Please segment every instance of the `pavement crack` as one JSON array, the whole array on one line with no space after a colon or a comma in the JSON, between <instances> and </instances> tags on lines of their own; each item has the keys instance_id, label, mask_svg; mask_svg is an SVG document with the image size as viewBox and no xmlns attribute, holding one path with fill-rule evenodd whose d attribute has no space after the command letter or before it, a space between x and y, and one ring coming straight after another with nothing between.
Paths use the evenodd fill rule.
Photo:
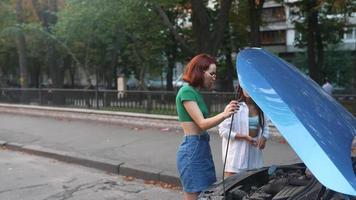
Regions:
<instances>
[{"instance_id":1,"label":"pavement crack","mask_svg":"<svg viewBox=\"0 0 356 200\"><path fill-rule=\"evenodd\" d=\"M48 200L55 199L64 200L72 198L74 193L77 192L84 190L89 189L95 186L96 185L90 184L82 184L70 189L66 186L64 186L62 187L66 190L65 191L54 194L44 199L44 200Z\"/></svg>"},{"instance_id":2,"label":"pavement crack","mask_svg":"<svg viewBox=\"0 0 356 200\"><path fill-rule=\"evenodd\" d=\"M131 144L133 144L137 142L142 141L148 138L140 138L135 140L134 140L125 144L120 145L119 147L122 148L120 147L125 147Z\"/></svg>"},{"instance_id":3,"label":"pavement crack","mask_svg":"<svg viewBox=\"0 0 356 200\"><path fill-rule=\"evenodd\" d=\"M36 184L38 185L33 185L21 187L10 189L0 191L0 195L2 193L10 192L18 190L23 190L30 189L38 187L40 187L48 185L49 184Z\"/></svg>"},{"instance_id":4,"label":"pavement crack","mask_svg":"<svg viewBox=\"0 0 356 200\"><path fill-rule=\"evenodd\" d=\"M117 182L104 180L100 180L93 183L86 183L79 185L75 187L71 187L66 185L63 185L62 187L65 191L60 192L47 197L44 199L42 200L67 200L73 197L75 193L82 191L87 190L93 189L94 191L103 190L109 190L116 186L121 186L116 183Z\"/></svg>"}]
</instances>

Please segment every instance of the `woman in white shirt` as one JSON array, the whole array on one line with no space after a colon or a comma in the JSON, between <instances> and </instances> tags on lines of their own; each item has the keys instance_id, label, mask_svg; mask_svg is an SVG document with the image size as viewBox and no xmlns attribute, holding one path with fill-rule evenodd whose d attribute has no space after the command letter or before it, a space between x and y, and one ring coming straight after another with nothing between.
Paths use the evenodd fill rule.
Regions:
<instances>
[{"instance_id":1,"label":"woman in white shirt","mask_svg":"<svg viewBox=\"0 0 356 200\"><path fill-rule=\"evenodd\" d=\"M263 167L263 158L262 151L265 147L266 141L269 137L269 132L266 117L262 111L249 96L246 91L239 86L238 89L238 99L240 107L238 111L234 114L234 118L231 133L225 171L224 173L225 177L232 175L245 170L259 168ZM222 155L224 161L225 156L230 126L232 117L231 117L224 120L219 126L219 134L222 138Z\"/></svg>"}]
</instances>

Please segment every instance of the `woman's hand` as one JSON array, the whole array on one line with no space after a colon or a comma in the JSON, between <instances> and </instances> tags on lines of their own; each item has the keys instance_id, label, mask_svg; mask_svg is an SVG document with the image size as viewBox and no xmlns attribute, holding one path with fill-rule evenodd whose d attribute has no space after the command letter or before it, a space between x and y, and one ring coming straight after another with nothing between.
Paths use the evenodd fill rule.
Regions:
<instances>
[{"instance_id":1,"label":"woman's hand","mask_svg":"<svg viewBox=\"0 0 356 200\"><path fill-rule=\"evenodd\" d=\"M253 146L257 146L257 141L252 138L251 136L247 135L246 135L244 139L251 145Z\"/></svg>"},{"instance_id":2,"label":"woman's hand","mask_svg":"<svg viewBox=\"0 0 356 200\"><path fill-rule=\"evenodd\" d=\"M262 150L263 149L265 148L266 142L266 138L262 136L262 138L261 136L257 142L257 147Z\"/></svg>"},{"instance_id":3,"label":"woman's hand","mask_svg":"<svg viewBox=\"0 0 356 200\"><path fill-rule=\"evenodd\" d=\"M225 108L223 113L224 119L229 118L235 111L239 109L239 106L238 101L234 100L230 102Z\"/></svg>"}]
</instances>

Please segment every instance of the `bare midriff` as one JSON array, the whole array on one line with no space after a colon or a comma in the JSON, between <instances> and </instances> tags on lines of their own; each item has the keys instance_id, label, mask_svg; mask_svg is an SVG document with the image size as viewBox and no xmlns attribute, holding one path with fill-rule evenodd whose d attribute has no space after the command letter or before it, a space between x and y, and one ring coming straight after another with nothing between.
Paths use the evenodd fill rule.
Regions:
<instances>
[{"instance_id":1,"label":"bare midriff","mask_svg":"<svg viewBox=\"0 0 356 200\"><path fill-rule=\"evenodd\" d=\"M258 136L258 134L257 129L249 129L249 136L253 138Z\"/></svg>"},{"instance_id":2,"label":"bare midriff","mask_svg":"<svg viewBox=\"0 0 356 200\"><path fill-rule=\"evenodd\" d=\"M181 125L183 129L184 135L197 135L203 132L203 130L198 127L194 122L181 122Z\"/></svg>"}]
</instances>

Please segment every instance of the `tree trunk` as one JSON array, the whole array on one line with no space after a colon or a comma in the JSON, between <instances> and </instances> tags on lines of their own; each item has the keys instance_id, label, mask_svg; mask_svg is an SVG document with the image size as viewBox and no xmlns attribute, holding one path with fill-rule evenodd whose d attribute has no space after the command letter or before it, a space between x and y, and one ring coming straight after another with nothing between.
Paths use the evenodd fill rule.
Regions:
<instances>
[{"instance_id":1,"label":"tree trunk","mask_svg":"<svg viewBox=\"0 0 356 200\"><path fill-rule=\"evenodd\" d=\"M319 77L319 71L318 67L316 63L316 55L315 50L316 50L315 46L316 42L316 28L318 24L318 12L316 9L316 0L310 0L308 4L307 13L307 24L308 28L307 37L307 47L308 63L309 73L311 78L318 83L320 82Z\"/></svg>"},{"instance_id":2,"label":"tree trunk","mask_svg":"<svg viewBox=\"0 0 356 200\"><path fill-rule=\"evenodd\" d=\"M30 75L31 79L30 77L31 86L38 88L40 88L41 81L40 78L41 74L41 70L40 63L38 58L34 58L33 60L32 58L31 65Z\"/></svg>"},{"instance_id":3,"label":"tree trunk","mask_svg":"<svg viewBox=\"0 0 356 200\"><path fill-rule=\"evenodd\" d=\"M196 49L192 49L184 39L178 33L162 8L156 5L154 7L156 13L161 19L163 24L168 27L174 36L175 40L182 45L183 49L185 49L189 54L193 55L197 53L206 53L211 55L215 57L223 40L224 34L226 27L231 6L232 0L220 0L220 9L217 18L211 32L211 19L208 13L204 0L190 0L192 8L192 20L193 32L195 39Z\"/></svg>"},{"instance_id":4,"label":"tree trunk","mask_svg":"<svg viewBox=\"0 0 356 200\"><path fill-rule=\"evenodd\" d=\"M356 94L356 47L352 54L353 56L353 64L354 62L353 67L353 72L352 85L353 93Z\"/></svg>"},{"instance_id":5,"label":"tree trunk","mask_svg":"<svg viewBox=\"0 0 356 200\"><path fill-rule=\"evenodd\" d=\"M233 91L235 86L233 84L233 74L235 73L234 70L234 66L232 62L232 60L231 53L232 53L230 48L226 48L225 51L226 61L227 73L225 78L226 86L226 91Z\"/></svg>"},{"instance_id":6,"label":"tree trunk","mask_svg":"<svg viewBox=\"0 0 356 200\"><path fill-rule=\"evenodd\" d=\"M148 90L148 89L146 85L145 80L144 80L147 69L147 63L141 55L138 49L136 42L134 42L134 44L133 51L135 56L137 60L138 65L140 69L139 78L139 89L142 90Z\"/></svg>"},{"instance_id":7,"label":"tree trunk","mask_svg":"<svg viewBox=\"0 0 356 200\"><path fill-rule=\"evenodd\" d=\"M72 58L70 55L71 62L70 66L68 68L71 81L71 88L75 88L75 64L73 64L72 59Z\"/></svg>"},{"instance_id":8,"label":"tree trunk","mask_svg":"<svg viewBox=\"0 0 356 200\"><path fill-rule=\"evenodd\" d=\"M55 13L57 13L58 9L58 4L57 0L48 0L45 5L41 6L38 0L32 0L33 9L34 8L38 18L39 18L45 31L51 34L51 27L55 25L57 22L57 17ZM59 63L57 59L58 55L58 53L55 48L55 43L51 40L47 40L47 59L49 70L49 75L51 78L53 82L53 87L55 88L59 88L63 87L64 74L64 70L63 66L59 66Z\"/></svg>"},{"instance_id":9,"label":"tree trunk","mask_svg":"<svg viewBox=\"0 0 356 200\"><path fill-rule=\"evenodd\" d=\"M231 6L232 0L220 0L220 8L217 19L215 22L213 31L210 31L210 25L211 19L208 14L206 6L203 0L191 0L192 8L192 17L193 33L195 37L196 41L197 49L197 53L207 53L213 56L216 55L223 40L225 30L227 25L229 13Z\"/></svg>"},{"instance_id":10,"label":"tree trunk","mask_svg":"<svg viewBox=\"0 0 356 200\"><path fill-rule=\"evenodd\" d=\"M226 87L225 86L225 91L233 91L235 86L233 84L233 74L235 74L234 65L233 63L231 53L232 55L232 47L230 42L231 40L231 33L230 31L226 31L226 35L223 45L224 43L225 50L224 48L224 52L226 59L226 75L227 76L223 77ZM228 25L229 27L229 22Z\"/></svg>"},{"instance_id":11,"label":"tree trunk","mask_svg":"<svg viewBox=\"0 0 356 200\"><path fill-rule=\"evenodd\" d=\"M324 48L322 39L321 34L318 27L317 28L316 36L317 44L317 68L322 72L321 74L319 70L319 78L318 83L321 84L322 84L323 78L325 78L326 75L327 77L327 72L328 72L326 68L325 69L324 60Z\"/></svg>"},{"instance_id":12,"label":"tree trunk","mask_svg":"<svg viewBox=\"0 0 356 200\"><path fill-rule=\"evenodd\" d=\"M175 55L173 54L169 54L171 55L167 55L168 61L168 68L166 76L166 90L169 91L173 91L173 70L175 63Z\"/></svg>"},{"instance_id":13,"label":"tree trunk","mask_svg":"<svg viewBox=\"0 0 356 200\"><path fill-rule=\"evenodd\" d=\"M112 55L111 59L110 68L112 72L111 77L111 81L114 81L114 88L117 88L117 80L116 82L117 76L117 66L119 55L120 44L120 40L118 37L115 42L115 45L112 51ZM124 71L123 73L125 73Z\"/></svg>"},{"instance_id":14,"label":"tree trunk","mask_svg":"<svg viewBox=\"0 0 356 200\"><path fill-rule=\"evenodd\" d=\"M153 8L155 12L161 20L165 27L166 26L168 28L173 36L174 40L181 45L182 49L186 51L189 54L193 56L196 53L194 49L188 44L187 43L184 38L180 35L175 27L172 23L167 15L161 6L154 4Z\"/></svg>"},{"instance_id":15,"label":"tree trunk","mask_svg":"<svg viewBox=\"0 0 356 200\"><path fill-rule=\"evenodd\" d=\"M21 88L27 88L28 86L28 71L27 73L28 68L27 63L26 46L26 42L25 37L22 31L22 28L19 27L16 37L16 42L19 60L20 70L20 84ZM17 23L21 25L23 22L22 14L23 10L22 5L22 0L17 0L16 3L16 13Z\"/></svg>"},{"instance_id":16,"label":"tree trunk","mask_svg":"<svg viewBox=\"0 0 356 200\"><path fill-rule=\"evenodd\" d=\"M209 29L210 22L206 7L203 1L201 0L191 0L192 8L192 17L193 33L195 37L196 43L196 47L197 53L211 53L208 46L211 45L210 35L211 33Z\"/></svg>"},{"instance_id":17,"label":"tree trunk","mask_svg":"<svg viewBox=\"0 0 356 200\"><path fill-rule=\"evenodd\" d=\"M166 76L166 90L169 91L173 91L173 70L175 66L175 63L177 55L177 43L175 42L173 42L173 45L169 47L166 47L169 49L166 53L167 58L168 62L168 68ZM172 38L175 36L171 35Z\"/></svg>"},{"instance_id":18,"label":"tree trunk","mask_svg":"<svg viewBox=\"0 0 356 200\"><path fill-rule=\"evenodd\" d=\"M53 81L53 86L56 88L61 88L63 87L64 73L64 67L59 65L57 58L58 57L58 53L55 47L55 45L54 41L50 40L48 40L48 62L50 71L50 75ZM58 9L57 2L57 0L48 0L48 10L51 14L47 15L47 18L49 23L49 27L47 27L49 33L53 32L51 31L53 30L49 29L57 23L57 19L56 15L51 13L57 13Z\"/></svg>"},{"instance_id":19,"label":"tree trunk","mask_svg":"<svg viewBox=\"0 0 356 200\"><path fill-rule=\"evenodd\" d=\"M67 69L70 75L70 87L73 88L74 86L74 73L72 76L72 67L73 61L72 57L68 54L64 57L63 62L63 66L65 72Z\"/></svg>"},{"instance_id":20,"label":"tree trunk","mask_svg":"<svg viewBox=\"0 0 356 200\"><path fill-rule=\"evenodd\" d=\"M250 46L255 47L259 47L261 46L260 29L261 20L262 10L264 2L264 0L247 0L249 1L249 5L250 23Z\"/></svg>"}]
</instances>

